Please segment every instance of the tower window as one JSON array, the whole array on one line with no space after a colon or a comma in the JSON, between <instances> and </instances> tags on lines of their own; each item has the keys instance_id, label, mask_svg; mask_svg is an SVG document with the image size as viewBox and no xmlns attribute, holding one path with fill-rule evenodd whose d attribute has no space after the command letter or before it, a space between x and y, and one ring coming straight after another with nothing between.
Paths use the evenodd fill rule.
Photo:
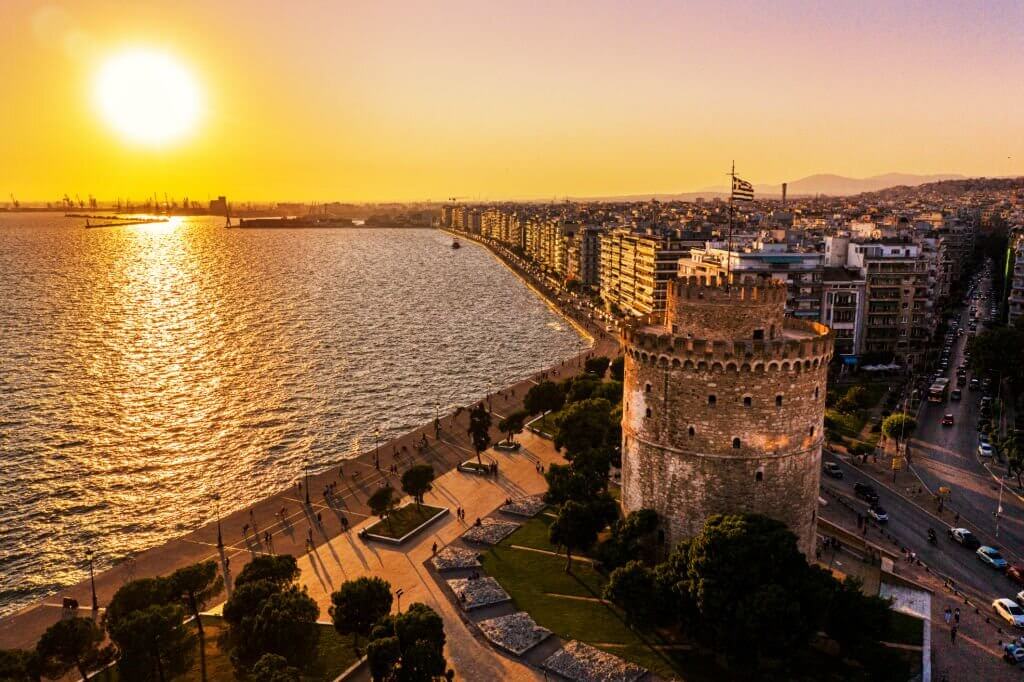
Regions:
<instances>
[{"instance_id":1,"label":"tower window","mask_svg":"<svg viewBox=\"0 0 1024 682\"><path fill-rule=\"evenodd\" d=\"M695 429L692 425L688 429L688 434L691 438L695 436Z\"/></svg>"},{"instance_id":2,"label":"tower window","mask_svg":"<svg viewBox=\"0 0 1024 682\"><path fill-rule=\"evenodd\" d=\"M765 335L763 329L755 329L753 332L753 340L763 340Z\"/></svg>"},{"instance_id":3,"label":"tower window","mask_svg":"<svg viewBox=\"0 0 1024 682\"><path fill-rule=\"evenodd\" d=\"M814 436L815 432L815 427L813 426L812 425L809 429L809 436L812 437Z\"/></svg>"},{"instance_id":4,"label":"tower window","mask_svg":"<svg viewBox=\"0 0 1024 682\"><path fill-rule=\"evenodd\" d=\"M708 406L712 406L712 407L716 405L717 399L715 395L714 394L710 394L709 396L708 394Z\"/></svg>"},{"instance_id":5,"label":"tower window","mask_svg":"<svg viewBox=\"0 0 1024 682\"><path fill-rule=\"evenodd\" d=\"M758 482L762 482L763 480L764 474L763 470L759 469L758 469L755 474L755 481Z\"/></svg>"},{"instance_id":6,"label":"tower window","mask_svg":"<svg viewBox=\"0 0 1024 682\"><path fill-rule=\"evenodd\" d=\"M745 396L743 399L743 405L748 408L752 406L752 398L749 396Z\"/></svg>"},{"instance_id":7,"label":"tower window","mask_svg":"<svg viewBox=\"0 0 1024 682\"><path fill-rule=\"evenodd\" d=\"M645 393L650 393L652 389L652 385L650 383L646 383L648 384L645 384Z\"/></svg>"},{"instance_id":8,"label":"tower window","mask_svg":"<svg viewBox=\"0 0 1024 682\"><path fill-rule=\"evenodd\" d=\"M652 416L652 412L651 408L647 407L645 412L646 416L646 417L650 418Z\"/></svg>"},{"instance_id":9,"label":"tower window","mask_svg":"<svg viewBox=\"0 0 1024 682\"><path fill-rule=\"evenodd\" d=\"M783 397L781 394L777 395L776 394L775 403L777 407L781 407L783 404Z\"/></svg>"},{"instance_id":10,"label":"tower window","mask_svg":"<svg viewBox=\"0 0 1024 682\"><path fill-rule=\"evenodd\" d=\"M815 387L814 394L815 399L819 398L819 387Z\"/></svg>"},{"instance_id":11,"label":"tower window","mask_svg":"<svg viewBox=\"0 0 1024 682\"><path fill-rule=\"evenodd\" d=\"M735 449L739 449L741 446L741 442L740 438L736 437L738 438L733 438L732 443L732 447Z\"/></svg>"}]
</instances>

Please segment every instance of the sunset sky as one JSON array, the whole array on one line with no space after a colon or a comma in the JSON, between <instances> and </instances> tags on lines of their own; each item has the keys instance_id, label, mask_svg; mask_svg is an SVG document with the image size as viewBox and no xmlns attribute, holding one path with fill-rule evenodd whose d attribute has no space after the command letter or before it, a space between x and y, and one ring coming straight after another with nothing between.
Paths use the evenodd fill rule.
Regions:
<instances>
[{"instance_id":1,"label":"sunset sky","mask_svg":"<svg viewBox=\"0 0 1024 682\"><path fill-rule=\"evenodd\" d=\"M731 158L752 182L778 182L824 171L859 177L892 171L1000 176L1024 171L1024 3L1008 1L912 2L502 2L163 1L79 0L60 3L6 0L0 3L0 199L57 200L64 192L108 198L168 193L203 200L224 193L235 199L352 200L488 199L691 191L722 183ZM162 55L194 79L197 100L186 130L170 141L141 142L114 125L97 95L99 73L112 57L129 49Z\"/></svg>"}]
</instances>

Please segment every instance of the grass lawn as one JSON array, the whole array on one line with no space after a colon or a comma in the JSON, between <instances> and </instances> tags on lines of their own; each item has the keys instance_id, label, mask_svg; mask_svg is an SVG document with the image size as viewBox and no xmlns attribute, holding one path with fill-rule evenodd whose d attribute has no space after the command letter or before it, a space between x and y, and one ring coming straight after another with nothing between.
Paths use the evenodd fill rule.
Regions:
<instances>
[{"instance_id":1,"label":"grass lawn","mask_svg":"<svg viewBox=\"0 0 1024 682\"><path fill-rule=\"evenodd\" d=\"M550 412L531 424L531 427L540 431L554 438L557 433L557 428L555 425L555 421L559 415L559 412Z\"/></svg>"},{"instance_id":2,"label":"grass lawn","mask_svg":"<svg viewBox=\"0 0 1024 682\"><path fill-rule=\"evenodd\" d=\"M331 625L321 625L317 659L309 665L302 675L303 682L331 682L357 660L352 644L352 637L341 637ZM224 634L226 627L219 617L203 617L206 640L207 682L233 682L240 679L236 677L228 653L221 650L219 643L220 635ZM183 675L173 678L176 682L201 682L201 674L199 657L197 650L191 669ZM98 682L121 682L116 666L91 678Z\"/></svg>"},{"instance_id":3,"label":"grass lawn","mask_svg":"<svg viewBox=\"0 0 1024 682\"><path fill-rule=\"evenodd\" d=\"M380 521L367 529L367 533L374 534L397 539L402 537L444 509L427 505L418 505L410 503L392 512L385 521Z\"/></svg>"},{"instance_id":4,"label":"grass lawn","mask_svg":"<svg viewBox=\"0 0 1024 682\"><path fill-rule=\"evenodd\" d=\"M923 623L921 619L900 612L892 611L888 631L884 637L885 641L896 643L919 646L923 646Z\"/></svg>"},{"instance_id":5,"label":"grass lawn","mask_svg":"<svg viewBox=\"0 0 1024 682\"><path fill-rule=\"evenodd\" d=\"M543 513L526 521L511 537L515 539L511 544L534 548L557 553L561 548L552 545L549 539L549 528L555 519ZM508 537L503 543L509 543Z\"/></svg>"}]
</instances>

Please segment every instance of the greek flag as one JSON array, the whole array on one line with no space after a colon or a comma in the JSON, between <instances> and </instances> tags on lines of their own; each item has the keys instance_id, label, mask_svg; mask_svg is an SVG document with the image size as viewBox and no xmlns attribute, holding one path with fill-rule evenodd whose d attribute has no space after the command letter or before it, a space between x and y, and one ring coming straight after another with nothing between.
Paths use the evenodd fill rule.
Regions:
<instances>
[{"instance_id":1,"label":"greek flag","mask_svg":"<svg viewBox=\"0 0 1024 682\"><path fill-rule=\"evenodd\" d=\"M754 197L754 188L752 184L733 175L732 182L732 192L731 197L733 201L741 201L752 202Z\"/></svg>"}]
</instances>

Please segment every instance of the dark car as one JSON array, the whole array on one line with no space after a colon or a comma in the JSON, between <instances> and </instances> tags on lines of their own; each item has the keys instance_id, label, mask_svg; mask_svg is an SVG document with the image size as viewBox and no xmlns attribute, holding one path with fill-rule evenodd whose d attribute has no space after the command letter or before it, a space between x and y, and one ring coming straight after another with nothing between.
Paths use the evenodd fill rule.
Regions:
<instances>
[{"instance_id":1,"label":"dark car","mask_svg":"<svg viewBox=\"0 0 1024 682\"><path fill-rule=\"evenodd\" d=\"M840 467L836 464L831 462L824 463L824 469L827 474L832 477L838 479L842 479L844 476L843 472Z\"/></svg>"},{"instance_id":2,"label":"dark car","mask_svg":"<svg viewBox=\"0 0 1024 682\"><path fill-rule=\"evenodd\" d=\"M877 504L879 497L873 486L861 483L855 483L854 488L855 495L872 505Z\"/></svg>"},{"instance_id":3,"label":"dark car","mask_svg":"<svg viewBox=\"0 0 1024 682\"><path fill-rule=\"evenodd\" d=\"M961 389L957 388L952 391L951 390L950 399L954 401L960 401L962 398L962 393Z\"/></svg>"},{"instance_id":4,"label":"dark car","mask_svg":"<svg viewBox=\"0 0 1024 682\"><path fill-rule=\"evenodd\" d=\"M946 413L943 417L941 421L942 426L954 426L954 415L951 413Z\"/></svg>"}]
</instances>

